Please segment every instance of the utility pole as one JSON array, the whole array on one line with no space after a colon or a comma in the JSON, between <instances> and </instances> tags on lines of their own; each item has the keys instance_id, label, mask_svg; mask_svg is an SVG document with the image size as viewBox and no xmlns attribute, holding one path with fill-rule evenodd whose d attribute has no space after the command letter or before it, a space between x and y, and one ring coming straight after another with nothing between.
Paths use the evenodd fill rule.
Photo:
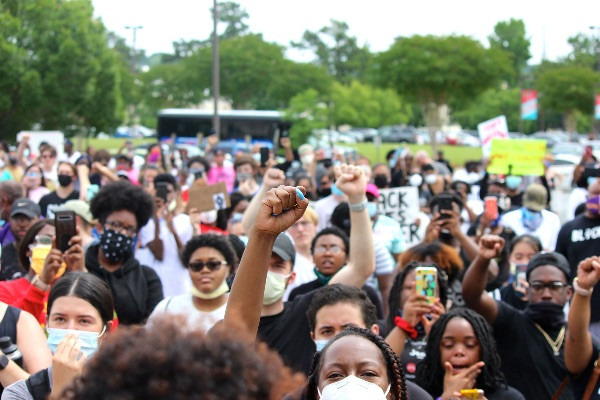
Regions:
<instances>
[{"instance_id":1,"label":"utility pole","mask_svg":"<svg viewBox=\"0 0 600 400\"><path fill-rule=\"evenodd\" d=\"M132 30L132 41L131 58L130 62L131 64L130 68L132 73L135 74L136 70L136 38L137 30L142 29L143 29L143 26L126 26L125 28L129 30Z\"/></svg>"},{"instance_id":2,"label":"utility pole","mask_svg":"<svg viewBox=\"0 0 600 400\"><path fill-rule=\"evenodd\" d=\"M213 69L213 89L214 103L213 124L213 128L218 138L220 139L220 118L218 109L218 105L220 94L219 69L219 41L217 29L218 19L217 0L213 0L213 36L212 49L213 61L212 65Z\"/></svg>"},{"instance_id":3,"label":"utility pole","mask_svg":"<svg viewBox=\"0 0 600 400\"><path fill-rule=\"evenodd\" d=\"M137 72L136 48L137 30L144 28L140 25L136 25L134 26L126 26L125 28L132 31L132 45L130 57L130 66L132 75L135 80L136 70ZM136 108L136 104L130 104L129 107L130 136L137 136L137 130L136 126L137 122Z\"/></svg>"}]
</instances>

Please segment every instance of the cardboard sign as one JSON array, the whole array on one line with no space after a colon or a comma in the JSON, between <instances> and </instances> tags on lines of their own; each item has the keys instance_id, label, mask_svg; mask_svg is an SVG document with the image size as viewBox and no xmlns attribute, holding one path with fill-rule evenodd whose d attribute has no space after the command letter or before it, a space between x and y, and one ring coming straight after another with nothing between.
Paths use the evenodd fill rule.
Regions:
<instances>
[{"instance_id":1,"label":"cardboard sign","mask_svg":"<svg viewBox=\"0 0 600 400\"><path fill-rule=\"evenodd\" d=\"M478 130L481 142L482 150L484 156L489 158L491 151L491 141L494 139L505 139L509 138L506 117L503 115L492 119L478 124Z\"/></svg>"},{"instance_id":2,"label":"cardboard sign","mask_svg":"<svg viewBox=\"0 0 600 400\"><path fill-rule=\"evenodd\" d=\"M203 184L195 185L189 189L189 199L186 208L186 213L191 209L196 209L200 212L223 209L230 206L230 201L225 182L221 182L211 185L201 185Z\"/></svg>"},{"instance_id":3,"label":"cardboard sign","mask_svg":"<svg viewBox=\"0 0 600 400\"><path fill-rule=\"evenodd\" d=\"M496 174L510 174L524 176L540 176L544 174L544 167L543 162L546 152L546 140L524 139L509 139L507 140L493 140L491 148L490 163L487 169L489 173Z\"/></svg>"},{"instance_id":4,"label":"cardboard sign","mask_svg":"<svg viewBox=\"0 0 600 400\"><path fill-rule=\"evenodd\" d=\"M426 221L421 221L418 226L416 222L417 218L421 219L418 191L417 187L399 187L379 190L379 195L378 210L380 214L384 214L400 223L408 247L418 243L423 239L424 230L418 228ZM428 226L426 222L424 226Z\"/></svg>"}]
</instances>

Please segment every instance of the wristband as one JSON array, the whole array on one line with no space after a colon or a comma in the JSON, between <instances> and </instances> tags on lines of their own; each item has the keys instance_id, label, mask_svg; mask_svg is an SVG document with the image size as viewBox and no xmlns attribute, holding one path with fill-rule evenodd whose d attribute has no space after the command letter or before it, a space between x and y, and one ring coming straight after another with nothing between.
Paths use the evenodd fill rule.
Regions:
<instances>
[{"instance_id":1,"label":"wristband","mask_svg":"<svg viewBox=\"0 0 600 400\"><path fill-rule=\"evenodd\" d=\"M578 282L578 278L576 277L573 282L573 287L575 292L580 295L586 297L590 296L591 295L593 291L593 287L589 289L585 289L579 286Z\"/></svg>"},{"instance_id":2,"label":"wristband","mask_svg":"<svg viewBox=\"0 0 600 400\"><path fill-rule=\"evenodd\" d=\"M394 320L395 325L400 329L407 333L411 339L416 339L418 335L418 333L416 329L407 321L401 317L400 316L396 316Z\"/></svg>"},{"instance_id":3,"label":"wristband","mask_svg":"<svg viewBox=\"0 0 600 400\"><path fill-rule=\"evenodd\" d=\"M48 292L49 291L51 286L50 285L45 283L40 280L38 275L35 275L32 280L31 283L31 285L44 292Z\"/></svg>"},{"instance_id":4,"label":"wristband","mask_svg":"<svg viewBox=\"0 0 600 400\"><path fill-rule=\"evenodd\" d=\"M349 202L349 210L355 212L361 212L367 208L368 201L366 199L359 203L351 204Z\"/></svg>"}]
</instances>

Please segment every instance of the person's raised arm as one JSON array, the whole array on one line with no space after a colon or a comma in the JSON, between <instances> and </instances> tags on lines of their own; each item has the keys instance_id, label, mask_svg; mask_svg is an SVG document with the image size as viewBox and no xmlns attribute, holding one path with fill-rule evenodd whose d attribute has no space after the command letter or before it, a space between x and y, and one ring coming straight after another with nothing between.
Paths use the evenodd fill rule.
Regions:
<instances>
[{"instance_id":1,"label":"person's raised arm","mask_svg":"<svg viewBox=\"0 0 600 400\"><path fill-rule=\"evenodd\" d=\"M498 313L498 305L494 299L484 290L487 282L488 267L491 260L499 256L504 245L504 239L495 235L486 235L481 238L479 245L479 252L469 267L463 279L462 288L462 295L467 306L480 314L491 324L495 323Z\"/></svg>"},{"instance_id":2,"label":"person's raised arm","mask_svg":"<svg viewBox=\"0 0 600 400\"><path fill-rule=\"evenodd\" d=\"M345 267L335 274L329 283L342 283L361 288L375 270L375 255L371 222L366 205L366 188L367 180L362 168L358 166L347 165L335 166L336 186L347 195L350 209L350 250L349 261Z\"/></svg>"},{"instance_id":3,"label":"person's raised arm","mask_svg":"<svg viewBox=\"0 0 600 400\"><path fill-rule=\"evenodd\" d=\"M577 280L574 282L575 292L571 301L570 309L568 317L568 328L564 355L566 367L571 374L578 374L585 370L593 354L592 339L589 329L591 310L591 293L593 288L600 280L600 257L594 256L585 259L579 263L578 268Z\"/></svg>"},{"instance_id":4,"label":"person's raised arm","mask_svg":"<svg viewBox=\"0 0 600 400\"><path fill-rule=\"evenodd\" d=\"M229 331L234 330L239 331L250 340L255 340L257 333L263 303L265 283L273 246L278 235L286 230L302 217L308 205L308 201L302 196L298 195L297 190L301 190L304 195L304 189L285 186L281 186L267 192L260 204L253 227L249 232L249 241L237 270L236 275L229 297L223 322L224 328Z\"/></svg>"},{"instance_id":5,"label":"person's raised arm","mask_svg":"<svg viewBox=\"0 0 600 400\"><path fill-rule=\"evenodd\" d=\"M294 161L295 158L294 155L290 138L288 137L283 137L279 140L281 145L284 149L284 152L285 160L290 163Z\"/></svg>"},{"instance_id":6,"label":"person's raised arm","mask_svg":"<svg viewBox=\"0 0 600 400\"><path fill-rule=\"evenodd\" d=\"M270 168L265 172L260 190L256 193L250 202L243 215L242 224L245 232L250 232L255 220L263 199L268 191L271 189L276 188L280 185L283 185L285 179L285 175L283 171L275 168Z\"/></svg>"}]
</instances>

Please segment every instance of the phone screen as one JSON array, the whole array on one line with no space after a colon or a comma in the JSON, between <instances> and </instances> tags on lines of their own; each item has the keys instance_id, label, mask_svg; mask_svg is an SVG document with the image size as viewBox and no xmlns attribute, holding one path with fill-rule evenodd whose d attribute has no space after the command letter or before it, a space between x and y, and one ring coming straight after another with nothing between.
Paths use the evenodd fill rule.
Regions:
<instances>
[{"instance_id":1,"label":"phone screen","mask_svg":"<svg viewBox=\"0 0 600 400\"><path fill-rule=\"evenodd\" d=\"M270 156L270 152L268 147L261 147L260 149L261 167L265 167L267 162L268 161Z\"/></svg>"},{"instance_id":2,"label":"phone screen","mask_svg":"<svg viewBox=\"0 0 600 400\"><path fill-rule=\"evenodd\" d=\"M421 266L416 268L416 280L415 289L417 293L423 295L427 297L429 303L433 304L435 301L435 299L439 297L439 289L437 283L437 270L435 267L427 266Z\"/></svg>"}]
</instances>

